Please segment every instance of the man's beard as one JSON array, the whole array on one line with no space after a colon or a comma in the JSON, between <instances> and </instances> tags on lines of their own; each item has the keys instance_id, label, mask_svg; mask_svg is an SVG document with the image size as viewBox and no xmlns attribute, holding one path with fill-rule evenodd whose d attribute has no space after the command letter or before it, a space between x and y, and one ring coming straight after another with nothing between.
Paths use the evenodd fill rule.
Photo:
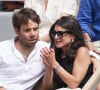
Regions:
<instances>
[{"instance_id":1,"label":"man's beard","mask_svg":"<svg viewBox=\"0 0 100 90\"><path fill-rule=\"evenodd\" d=\"M19 40L21 45L25 48L33 48L37 42L38 40L38 39L33 43L31 43L27 41L21 40Z\"/></svg>"}]
</instances>

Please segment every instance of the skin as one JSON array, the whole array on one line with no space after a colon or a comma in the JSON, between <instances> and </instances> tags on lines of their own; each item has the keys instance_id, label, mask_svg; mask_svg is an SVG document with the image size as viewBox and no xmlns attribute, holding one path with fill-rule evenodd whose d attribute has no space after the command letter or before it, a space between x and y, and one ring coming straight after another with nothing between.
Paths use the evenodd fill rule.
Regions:
<instances>
[{"instance_id":1,"label":"skin","mask_svg":"<svg viewBox=\"0 0 100 90\"><path fill-rule=\"evenodd\" d=\"M35 22L30 19L29 18L28 23L24 24L22 23L20 27L20 30L18 30L15 26L14 28L16 35L18 39L15 40L15 46L17 50L21 53L26 63L27 62L28 57L30 53L31 53L35 46L35 45L39 39L39 24ZM48 90L48 87L51 87L52 83L51 84L52 80L50 77L53 77L52 75L53 75L52 69L51 68L47 68L45 72L45 74L43 78L42 82L39 89L39 87L37 87L38 89L36 90ZM4 88L0 88L0 90L7 90Z\"/></svg>"},{"instance_id":2,"label":"skin","mask_svg":"<svg viewBox=\"0 0 100 90\"><path fill-rule=\"evenodd\" d=\"M29 55L34 48L35 45L39 38L39 32L38 28L39 30L39 25L35 22L34 22L31 20L29 20L27 24L22 24L20 28L20 32L17 31L19 30L15 30L16 33L19 39L15 42L15 45L17 49L21 52L26 62L27 62L27 59ZM45 73L44 77L40 86L41 87L37 89L40 90L48 90L48 87L51 87L52 83L51 84L52 80L50 77L52 77L53 73L51 72L51 68L49 69L48 67L45 72Z\"/></svg>"},{"instance_id":3,"label":"skin","mask_svg":"<svg viewBox=\"0 0 100 90\"><path fill-rule=\"evenodd\" d=\"M0 90L8 90L2 87L1 89L0 87Z\"/></svg>"},{"instance_id":4,"label":"skin","mask_svg":"<svg viewBox=\"0 0 100 90\"><path fill-rule=\"evenodd\" d=\"M100 61L98 60L95 59L97 58L91 57L91 59L93 63L94 69L93 67L93 72L94 72L98 69L100 69ZM100 80L99 83L97 85L96 90L100 90Z\"/></svg>"},{"instance_id":5,"label":"skin","mask_svg":"<svg viewBox=\"0 0 100 90\"><path fill-rule=\"evenodd\" d=\"M45 4L45 10L46 12L48 1L49 0L44 0Z\"/></svg>"},{"instance_id":6,"label":"skin","mask_svg":"<svg viewBox=\"0 0 100 90\"><path fill-rule=\"evenodd\" d=\"M85 47L80 47L77 52L76 59L75 57L74 65L72 70L72 74L68 73L64 68L60 66L60 67L56 72L59 76L68 86L69 87L73 89L73 88L77 88L85 76L88 69L88 67L91 62L90 57L88 53L88 49ZM60 39L56 34L54 38L54 39L56 47L58 48L62 48L63 51L62 56L63 58L65 54L65 52L68 48L69 50L69 48L71 44L71 40L75 38L74 36L67 33L66 33L62 36L64 37ZM41 52L42 54L42 56L46 63L45 64L52 68L52 72L53 70L53 69L59 65L60 64L56 61L55 57L55 53L54 49L43 48ZM57 32L58 31L65 31L65 29L57 25L56 25L54 30Z\"/></svg>"},{"instance_id":7,"label":"skin","mask_svg":"<svg viewBox=\"0 0 100 90\"><path fill-rule=\"evenodd\" d=\"M70 46L71 39L74 39L74 36L70 35L67 33L65 34L63 34L63 38L59 39L60 38L56 35L55 35L54 39L56 47L58 48L62 48L63 50L63 51L67 49L68 48L65 48ZM58 31L65 31L65 29L57 25L56 24L55 29L56 33Z\"/></svg>"},{"instance_id":8,"label":"skin","mask_svg":"<svg viewBox=\"0 0 100 90\"><path fill-rule=\"evenodd\" d=\"M31 20L29 20L27 24L22 24L20 28L20 32L16 29L18 28L15 28L15 32L18 38L15 42L15 46L18 51L20 51L20 53L24 56L22 57L26 60L24 61L27 62L27 59L29 55L34 48L35 45L38 40L39 36L39 29L38 31L39 25L35 22L34 22ZM51 75L53 75L53 71L52 73L51 68L47 68L45 72L45 73L44 77L40 86L40 87L41 88L37 87L38 89L36 90L48 90L48 87L51 87L52 83L51 84L52 80L50 77L54 77ZM0 90L7 90L4 88L0 88Z\"/></svg>"},{"instance_id":9,"label":"skin","mask_svg":"<svg viewBox=\"0 0 100 90\"><path fill-rule=\"evenodd\" d=\"M34 22L31 20L29 20L27 24L22 24L20 28L20 32L18 32L18 31L15 27L15 31L18 38L19 39L15 41L15 45L17 49L21 52L26 62L27 60L27 59L30 53L33 49L35 45L38 40L39 34L39 30L38 32L39 25L35 22Z\"/></svg>"},{"instance_id":10,"label":"skin","mask_svg":"<svg viewBox=\"0 0 100 90\"><path fill-rule=\"evenodd\" d=\"M47 33L38 39L40 39L42 41L46 42L50 42L49 32ZM70 14L66 13L60 13L59 18L61 18L63 16L68 16ZM44 0L45 4L45 12L47 10L48 2L48 0Z\"/></svg>"},{"instance_id":11,"label":"skin","mask_svg":"<svg viewBox=\"0 0 100 90\"><path fill-rule=\"evenodd\" d=\"M31 20L29 20L27 24L22 24L20 28L20 32L16 29L18 28L15 28L15 32L18 38L18 40L15 40L15 45L16 49L18 49L23 56L25 60L26 63L27 61L27 59L30 53L33 49L35 45L38 40L39 32L38 31L39 25L35 22L34 22ZM0 88L0 90L6 90L8 89L2 88Z\"/></svg>"},{"instance_id":12,"label":"skin","mask_svg":"<svg viewBox=\"0 0 100 90\"><path fill-rule=\"evenodd\" d=\"M90 42L87 42L87 47L88 45L89 50L91 50L95 52L100 55L100 50L99 50L94 46L92 42L88 41ZM84 36L85 40L91 40L90 35L89 37L88 33L84 33Z\"/></svg>"}]
</instances>

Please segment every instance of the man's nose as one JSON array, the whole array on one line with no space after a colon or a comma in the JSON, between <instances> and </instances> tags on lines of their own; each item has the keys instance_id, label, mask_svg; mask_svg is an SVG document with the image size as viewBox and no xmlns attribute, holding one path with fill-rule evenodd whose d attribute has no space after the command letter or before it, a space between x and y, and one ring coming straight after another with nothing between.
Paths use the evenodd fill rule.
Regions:
<instances>
[{"instance_id":1,"label":"man's nose","mask_svg":"<svg viewBox=\"0 0 100 90\"><path fill-rule=\"evenodd\" d=\"M35 32L32 28L30 34L31 36L35 35Z\"/></svg>"}]
</instances>

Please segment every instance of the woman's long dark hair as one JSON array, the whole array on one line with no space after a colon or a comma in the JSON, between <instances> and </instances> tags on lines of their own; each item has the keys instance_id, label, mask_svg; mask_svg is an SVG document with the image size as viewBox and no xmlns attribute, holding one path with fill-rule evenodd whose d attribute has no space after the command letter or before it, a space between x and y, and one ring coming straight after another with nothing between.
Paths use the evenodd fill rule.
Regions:
<instances>
[{"instance_id":1,"label":"woman's long dark hair","mask_svg":"<svg viewBox=\"0 0 100 90\"><path fill-rule=\"evenodd\" d=\"M81 46L86 46L84 39L82 30L79 24L76 19L72 16L66 16L62 17L55 22L52 26L50 30L49 35L51 39L51 47L55 49L55 52L56 58L61 58L62 52L62 50L61 49L56 47L54 41L54 37L52 37L52 32L53 32L56 25L60 26L66 30L70 30L70 34L73 35L74 35L75 39L72 43L69 50L67 51L66 52L66 57L69 59L74 60L77 53L78 48L83 47Z\"/></svg>"}]
</instances>

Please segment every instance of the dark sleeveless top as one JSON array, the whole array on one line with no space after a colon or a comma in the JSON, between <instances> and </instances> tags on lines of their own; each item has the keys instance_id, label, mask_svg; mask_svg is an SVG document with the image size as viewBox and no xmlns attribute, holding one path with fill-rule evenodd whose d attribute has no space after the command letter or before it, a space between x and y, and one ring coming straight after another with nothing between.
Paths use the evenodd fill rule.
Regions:
<instances>
[{"instance_id":1,"label":"dark sleeveless top","mask_svg":"<svg viewBox=\"0 0 100 90\"><path fill-rule=\"evenodd\" d=\"M58 60L60 61L58 61L61 66L67 71L72 74L73 65L74 61L72 60L68 60L59 58ZM55 71L54 73L54 79L55 85L54 86L54 90L58 88L60 88L67 87L67 86L60 78L56 73ZM79 86L81 89L84 85L86 83L93 73L93 66L92 62L89 66L87 73L85 77L81 83L80 84Z\"/></svg>"}]
</instances>

